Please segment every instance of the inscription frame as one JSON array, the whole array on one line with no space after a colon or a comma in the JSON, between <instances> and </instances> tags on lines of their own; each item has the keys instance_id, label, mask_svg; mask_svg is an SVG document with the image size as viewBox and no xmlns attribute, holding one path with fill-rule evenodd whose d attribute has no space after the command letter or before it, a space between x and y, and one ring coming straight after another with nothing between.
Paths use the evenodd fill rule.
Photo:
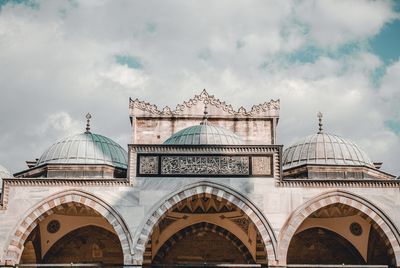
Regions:
<instances>
[{"instance_id":1,"label":"inscription frame","mask_svg":"<svg viewBox=\"0 0 400 268\"><path fill-rule=\"evenodd\" d=\"M198 154L167 153L163 154L157 153L137 153L136 173L136 177L258 177L275 178L275 170L274 166L275 162L273 153L257 154ZM180 173L168 174L162 174L162 157L169 157L167 156L178 157L180 156L185 157L243 157L247 158L248 166L248 174L195 174L191 173L187 174ZM269 159L270 163L270 174L253 174L253 165L254 163L253 158L259 158L264 157ZM147 173L141 173L140 170L141 160L145 157L157 157L157 172L151 174Z\"/></svg>"}]
</instances>

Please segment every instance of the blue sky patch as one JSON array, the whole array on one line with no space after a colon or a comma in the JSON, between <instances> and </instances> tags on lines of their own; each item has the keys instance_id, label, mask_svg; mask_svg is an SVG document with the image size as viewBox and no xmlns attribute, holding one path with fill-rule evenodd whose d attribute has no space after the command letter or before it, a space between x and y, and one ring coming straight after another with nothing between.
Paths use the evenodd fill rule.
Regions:
<instances>
[{"instance_id":1,"label":"blue sky patch","mask_svg":"<svg viewBox=\"0 0 400 268\"><path fill-rule=\"evenodd\" d=\"M385 63L385 64L389 64L400 59L400 19L397 19L386 25L382 29L379 34L373 37L370 41L370 45L372 50L374 54L378 55ZM400 0L397 5L400 9Z\"/></svg>"},{"instance_id":2,"label":"blue sky patch","mask_svg":"<svg viewBox=\"0 0 400 268\"><path fill-rule=\"evenodd\" d=\"M398 136L400 133L400 121L390 120L388 120L384 122L385 126L396 133Z\"/></svg>"},{"instance_id":3,"label":"blue sky patch","mask_svg":"<svg viewBox=\"0 0 400 268\"><path fill-rule=\"evenodd\" d=\"M1 7L7 4L17 5L18 4L23 4L33 9L38 9L40 6L38 2L34 0L0 0L0 7Z\"/></svg>"},{"instance_id":4,"label":"blue sky patch","mask_svg":"<svg viewBox=\"0 0 400 268\"><path fill-rule=\"evenodd\" d=\"M316 61L323 53L322 49L320 49L314 46L307 46L287 55L287 57L288 61L294 63L294 62L299 63L311 63Z\"/></svg>"},{"instance_id":5,"label":"blue sky patch","mask_svg":"<svg viewBox=\"0 0 400 268\"><path fill-rule=\"evenodd\" d=\"M147 23L146 26L146 30L150 33L155 33L157 28L156 24L154 23Z\"/></svg>"},{"instance_id":6,"label":"blue sky patch","mask_svg":"<svg viewBox=\"0 0 400 268\"><path fill-rule=\"evenodd\" d=\"M386 73L386 66L382 66L377 68L371 72L371 76L370 77L372 85L377 89L380 86L382 79Z\"/></svg>"},{"instance_id":7,"label":"blue sky patch","mask_svg":"<svg viewBox=\"0 0 400 268\"><path fill-rule=\"evenodd\" d=\"M143 67L142 63L141 63L139 58L133 56L125 55L116 55L115 58L116 62L122 65L126 65L128 68L135 69L142 69Z\"/></svg>"}]
</instances>

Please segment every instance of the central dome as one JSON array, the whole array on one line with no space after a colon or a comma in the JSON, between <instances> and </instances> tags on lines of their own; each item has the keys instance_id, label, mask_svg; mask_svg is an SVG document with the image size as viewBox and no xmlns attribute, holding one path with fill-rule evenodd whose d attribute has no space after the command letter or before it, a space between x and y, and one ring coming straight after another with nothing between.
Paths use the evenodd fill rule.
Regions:
<instances>
[{"instance_id":1,"label":"central dome","mask_svg":"<svg viewBox=\"0 0 400 268\"><path fill-rule=\"evenodd\" d=\"M37 166L48 163L57 164L104 164L125 169L127 168L127 152L118 144L112 140L102 135L92 133L87 131L83 133L77 134L63 139L50 146L42 155L39 159L36 165Z\"/></svg>"},{"instance_id":2,"label":"central dome","mask_svg":"<svg viewBox=\"0 0 400 268\"><path fill-rule=\"evenodd\" d=\"M202 124L196 125L181 130L174 134L163 143L166 144L170 144L193 145L242 145L243 143L242 139L238 136L229 130L221 127L215 126L208 124Z\"/></svg>"}]
</instances>

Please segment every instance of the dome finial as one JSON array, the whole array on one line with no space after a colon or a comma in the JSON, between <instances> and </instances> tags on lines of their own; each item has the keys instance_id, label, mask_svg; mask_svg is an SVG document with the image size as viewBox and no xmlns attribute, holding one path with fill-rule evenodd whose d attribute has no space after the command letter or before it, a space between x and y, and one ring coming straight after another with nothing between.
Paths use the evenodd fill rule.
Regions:
<instances>
[{"instance_id":1,"label":"dome finial","mask_svg":"<svg viewBox=\"0 0 400 268\"><path fill-rule=\"evenodd\" d=\"M204 107L204 112L203 119L201 123L201 125L207 125L208 115L208 102L206 101L203 103L205 104Z\"/></svg>"},{"instance_id":2,"label":"dome finial","mask_svg":"<svg viewBox=\"0 0 400 268\"><path fill-rule=\"evenodd\" d=\"M319 122L319 129L318 134L322 134L323 132L323 128L322 119L323 115L322 112L319 111L317 114L317 115Z\"/></svg>"},{"instance_id":3,"label":"dome finial","mask_svg":"<svg viewBox=\"0 0 400 268\"><path fill-rule=\"evenodd\" d=\"M90 121L91 117L92 117L90 113L87 113L86 116L87 121L86 128L86 133L90 133Z\"/></svg>"}]
</instances>

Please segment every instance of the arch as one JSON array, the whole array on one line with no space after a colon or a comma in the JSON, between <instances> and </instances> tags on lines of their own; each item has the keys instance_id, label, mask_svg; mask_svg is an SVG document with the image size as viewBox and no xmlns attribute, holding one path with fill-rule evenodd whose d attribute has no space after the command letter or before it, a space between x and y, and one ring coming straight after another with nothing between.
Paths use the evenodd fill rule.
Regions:
<instances>
[{"instance_id":1,"label":"arch","mask_svg":"<svg viewBox=\"0 0 400 268\"><path fill-rule=\"evenodd\" d=\"M126 224L120 215L109 205L107 203L91 194L78 190L68 190L53 195L40 202L27 212L21 221L19 222L9 238L8 248L7 248L4 259L6 263L13 265L19 262L24 246L24 244L29 235L36 226L40 222L47 216L53 214L57 207L63 204L74 203L78 203L90 207L104 217L114 229L120 241L124 257L124 264L132 264L132 241L129 230Z\"/></svg>"},{"instance_id":2,"label":"arch","mask_svg":"<svg viewBox=\"0 0 400 268\"><path fill-rule=\"evenodd\" d=\"M218 235L231 242L234 247L241 253L244 260L248 263L254 263L255 261L247 248L240 239L237 238L234 234L222 227L217 225L205 222L201 222L188 226L182 229L178 232L173 235L161 246L156 255L155 260L159 263L162 259L169 251L173 246L188 235L196 233L200 231L209 231Z\"/></svg>"},{"instance_id":3,"label":"arch","mask_svg":"<svg viewBox=\"0 0 400 268\"><path fill-rule=\"evenodd\" d=\"M400 255L399 232L386 215L382 211L367 200L355 194L341 190L335 190L324 193L313 198L302 205L294 211L292 213L280 231L279 240L278 253L280 264L287 264L287 255L290 242L296 231L307 217L318 210L329 205L340 203L355 208L365 215L368 221L371 222L374 228L381 231L380 235L387 238L386 244L391 246L393 252L389 252L394 255L396 263L400 263Z\"/></svg>"},{"instance_id":4,"label":"arch","mask_svg":"<svg viewBox=\"0 0 400 268\"><path fill-rule=\"evenodd\" d=\"M154 227L171 208L180 202L190 197L202 195L210 196L215 196L219 201L223 199L235 205L245 213L254 224L257 230L260 234L266 248L267 256L269 264L276 264L276 249L277 241L273 230L270 224L265 218L262 212L248 199L242 194L226 186L208 181L204 181L188 185L182 189L176 191L166 197L155 205L151 211L151 213L145 218L146 222L143 224L137 239L135 250L135 262L138 264L142 264L146 245L152 233Z\"/></svg>"}]
</instances>

